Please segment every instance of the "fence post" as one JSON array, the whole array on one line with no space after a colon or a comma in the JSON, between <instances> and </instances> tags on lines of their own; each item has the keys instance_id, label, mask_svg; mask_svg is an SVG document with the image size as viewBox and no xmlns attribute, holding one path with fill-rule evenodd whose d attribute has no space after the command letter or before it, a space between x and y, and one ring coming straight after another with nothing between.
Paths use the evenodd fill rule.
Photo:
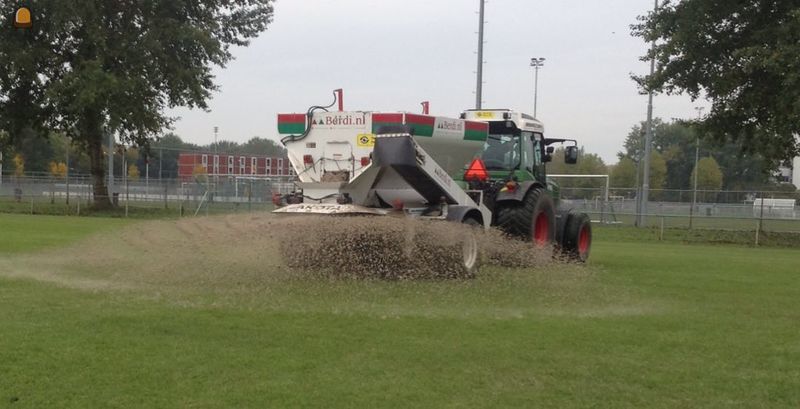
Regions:
<instances>
[{"instance_id":1,"label":"fence post","mask_svg":"<svg viewBox=\"0 0 800 409\"><path fill-rule=\"evenodd\" d=\"M33 215L34 213L34 198L35 197L31 196L30 203L30 214Z\"/></svg>"},{"instance_id":2,"label":"fence post","mask_svg":"<svg viewBox=\"0 0 800 409\"><path fill-rule=\"evenodd\" d=\"M660 241L663 241L665 224L665 218L662 214L660 228Z\"/></svg>"}]
</instances>

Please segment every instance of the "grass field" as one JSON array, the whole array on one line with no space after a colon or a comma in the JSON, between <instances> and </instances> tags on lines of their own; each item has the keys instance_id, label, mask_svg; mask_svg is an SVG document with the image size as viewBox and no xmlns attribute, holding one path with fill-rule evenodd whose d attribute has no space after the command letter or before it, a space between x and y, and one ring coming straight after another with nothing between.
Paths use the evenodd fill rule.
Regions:
<instances>
[{"instance_id":1,"label":"grass field","mask_svg":"<svg viewBox=\"0 0 800 409\"><path fill-rule=\"evenodd\" d=\"M618 229L598 229L589 266L556 265L533 269L485 268L476 280L403 282L333 280L281 270L266 223L255 215L174 221L126 222L121 220L0 215L0 408L262 407L665 407L799 407L800 401L800 250L647 241Z\"/></svg>"}]
</instances>

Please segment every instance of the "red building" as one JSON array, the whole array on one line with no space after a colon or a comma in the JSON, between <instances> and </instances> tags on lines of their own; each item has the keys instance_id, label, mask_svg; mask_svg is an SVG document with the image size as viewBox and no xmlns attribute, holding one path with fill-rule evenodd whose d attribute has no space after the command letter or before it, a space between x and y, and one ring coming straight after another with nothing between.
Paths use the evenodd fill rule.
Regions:
<instances>
[{"instance_id":1,"label":"red building","mask_svg":"<svg viewBox=\"0 0 800 409\"><path fill-rule=\"evenodd\" d=\"M232 176L271 177L283 177L295 175L287 158L279 157L274 157L243 155L238 155L189 152L191 153L180 153L178 163L179 177L185 180L193 178L198 173L227 177Z\"/></svg>"}]
</instances>

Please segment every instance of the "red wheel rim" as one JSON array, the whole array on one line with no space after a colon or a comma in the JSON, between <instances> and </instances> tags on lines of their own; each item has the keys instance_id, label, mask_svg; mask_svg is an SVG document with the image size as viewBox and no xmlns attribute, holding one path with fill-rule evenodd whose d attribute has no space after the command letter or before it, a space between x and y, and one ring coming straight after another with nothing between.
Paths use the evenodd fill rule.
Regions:
<instances>
[{"instance_id":1,"label":"red wheel rim","mask_svg":"<svg viewBox=\"0 0 800 409\"><path fill-rule=\"evenodd\" d=\"M534 234L533 236L535 245L540 247L545 245L549 240L549 221L547 216L545 212L540 212L537 216L535 220L534 230Z\"/></svg>"},{"instance_id":2,"label":"red wheel rim","mask_svg":"<svg viewBox=\"0 0 800 409\"><path fill-rule=\"evenodd\" d=\"M588 227L585 224L581 229L579 234L578 241L578 250L580 255L584 255L588 252L590 244L590 236Z\"/></svg>"}]
</instances>

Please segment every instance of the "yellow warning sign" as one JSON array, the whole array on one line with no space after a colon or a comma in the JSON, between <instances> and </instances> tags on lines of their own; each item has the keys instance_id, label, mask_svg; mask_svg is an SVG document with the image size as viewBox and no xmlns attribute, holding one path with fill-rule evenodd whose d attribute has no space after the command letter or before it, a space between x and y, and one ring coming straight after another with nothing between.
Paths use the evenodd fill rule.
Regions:
<instances>
[{"instance_id":1,"label":"yellow warning sign","mask_svg":"<svg viewBox=\"0 0 800 409\"><path fill-rule=\"evenodd\" d=\"M476 117L486 119L491 119L495 117L495 113L490 111L478 111L480 112L476 112Z\"/></svg>"},{"instance_id":2,"label":"yellow warning sign","mask_svg":"<svg viewBox=\"0 0 800 409\"><path fill-rule=\"evenodd\" d=\"M374 147L375 143L375 135L373 134L359 134L357 137L357 146L360 147Z\"/></svg>"}]
</instances>

